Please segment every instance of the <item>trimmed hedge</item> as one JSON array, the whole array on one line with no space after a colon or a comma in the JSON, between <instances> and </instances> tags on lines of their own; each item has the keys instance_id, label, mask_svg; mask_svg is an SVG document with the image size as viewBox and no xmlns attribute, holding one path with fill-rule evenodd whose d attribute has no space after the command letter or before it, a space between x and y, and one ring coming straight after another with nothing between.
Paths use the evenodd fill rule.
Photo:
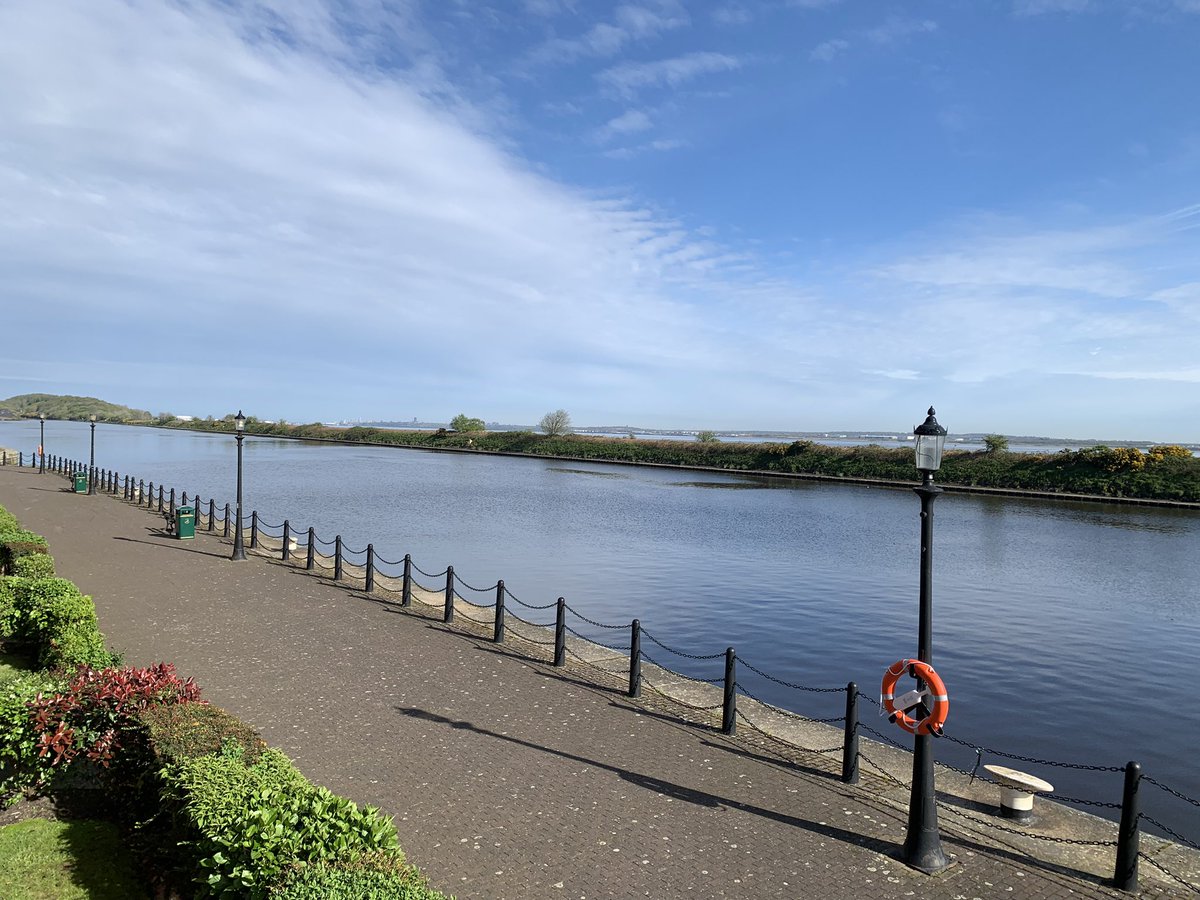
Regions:
<instances>
[{"instance_id":1,"label":"trimmed hedge","mask_svg":"<svg viewBox=\"0 0 1200 900\"><path fill-rule=\"evenodd\" d=\"M16 579L15 609L16 613L12 637L34 643L37 648L37 663L47 669L68 670L83 665L102 670L114 664L116 657L105 648L103 636L99 629L94 605L90 597L81 594L73 582L61 578Z\"/></svg>"},{"instance_id":2,"label":"trimmed hedge","mask_svg":"<svg viewBox=\"0 0 1200 900\"><path fill-rule=\"evenodd\" d=\"M321 863L292 869L281 885L271 890L268 900L399 900L445 900L445 895L429 887L425 878L414 868L391 858L374 854L367 854L350 861L341 863Z\"/></svg>"},{"instance_id":3,"label":"trimmed hedge","mask_svg":"<svg viewBox=\"0 0 1200 900\"><path fill-rule=\"evenodd\" d=\"M40 755L40 744L37 730L29 711L29 705L39 694L56 692L62 686L59 680L44 671L20 675L0 685L0 808L7 807L17 800L25 789L41 787L48 783L53 771L51 757Z\"/></svg>"},{"instance_id":4,"label":"trimmed hedge","mask_svg":"<svg viewBox=\"0 0 1200 900\"><path fill-rule=\"evenodd\" d=\"M48 553L48 546L45 538L33 532L19 529L0 531L0 573L11 574L14 561L20 558L31 554Z\"/></svg>"},{"instance_id":5,"label":"trimmed hedge","mask_svg":"<svg viewBox=\"0 0 1200 900\"><path fill-rule=\"evenodd\" d=\"M0 576L0 638L7 639L15 637L19 627L19 621L20 615L17 610L16 598L27 579L11 576Z\"/></svg>"},{"instance_id":6,"label":"trimmed hedge","mask_svg":"<svg viewBox=\"0 0 1200 900\"><path fill-rule=\"evenodd\" d=\"M33 578L48 578L56 576L54 558L47 553L37 553L19 557L14 560L12 567L14 576Z\"/></svg>"},{"instance_id":7,"label":"trimmed hedge","mask_svg":"<svg viewBox=\"0 0 1200 900\"><path fill-rule=\"evenodd\" d=\"M209 704L192 704L188 705L164 705L148 708L138 715L139 722L144 728L150 751L159 769L182 763L199 756L218 753L227 741L234 741L244 748L244 760L248 765L255 763L267 745L260 734L251 727L223 709Z\"/></svg>"},{"instance_id":8,"label":"trimmed hedge","mask_svg":"<svg viewBox=\"0 0 1200 900\"><path fill-rule=\"evenodd\" d=\"M267 747L255 762L247 766L243 747L229 740L218 754L200 756L161 770L166 804L178 830L179 844L197 872L198 896L263 898L295 863L347 862L370 851L402 862L394 823L370 806L360 809L356 804L308 781L282 752Z\"/></svg>"}]
</instances>

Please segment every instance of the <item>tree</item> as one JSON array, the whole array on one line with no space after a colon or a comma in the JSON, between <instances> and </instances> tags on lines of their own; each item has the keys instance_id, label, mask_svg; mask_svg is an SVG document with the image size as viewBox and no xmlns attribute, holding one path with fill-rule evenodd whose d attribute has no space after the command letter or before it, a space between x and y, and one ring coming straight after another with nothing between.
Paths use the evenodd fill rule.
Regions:
<instances>
[{"instance_id":1,"label":"tree","mask_svg":"<svg viewBox=\"0 0 1200 900\"><path fill-rule=\"evenodd\" d=\"M464 413L460 413L450 420L449 424L451 429L457 432L477 432L486 430L484 421L478 418L469 417Z\"/></svg>"},{"instance_id":2,"label":"tree","mask_svg":"<svg viewBox=\"0 0 1200 900\"><path fill-rule=\"evenodd\" d=\"M715 443L719 441L715 433L710 430L705 430L697 433L696 437L696 441L702 443Z\"/></svg>"},{"instance_id":3,"label":"tree","mask_svg":"<svg viewBox=\"0 0 1200 900\"><path fill-rule=\"evenodd\" d=\"M998 434L988 434L983 437L983 442L987 453L997 453L1007 451L1009 445L1009 441L1005 436Z\"/></svg>"},{"instance_id":4,"label":"tree","mask_svg":"<svg viewBox=\"0 0 1200 900\"><path fill-rule=\"evenodd\" d=\"M571 433L571 421L569 413L561 408L543 416L538 427L549 436L556 437Z\"/></svg>"}]
</instances>

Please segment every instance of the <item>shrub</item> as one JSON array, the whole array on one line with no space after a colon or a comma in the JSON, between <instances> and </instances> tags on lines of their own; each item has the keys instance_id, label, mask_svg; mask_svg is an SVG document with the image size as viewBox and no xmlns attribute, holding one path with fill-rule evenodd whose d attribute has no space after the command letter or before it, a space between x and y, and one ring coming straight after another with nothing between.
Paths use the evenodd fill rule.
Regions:
<instances>
[{"instance_id":1,"label":"shrub","mask_svg":"<svg viewBox=\"0 0 1200 900\"><path fill-rule=\"evenodd\" d=\"M15 559L12 566L13 574L20 577L37 578L47 578L55 576L55 566L53 557L46 553L21 556Z\"/></svg>"},{"instance_id":2,"label":"shrub","mask_svg":"<svg viewBox=\"0 0 1200 900\"><path fill-rule=\"evenodd\" d=\"M194 858L200 896L243 896L263 899L288 868L298 863L347 861L366 852L376 852L393 859L402 859L393 822L371 807L360 808L355 804L307 781L282 752L268 747L252 765L245 765L243 748L229 741L219 754L197 757L163 771L167 799L177 807L175 821L183 826L180 846Z\"/></svg>"},{"instance_id":3,"label":"shrub","mask_svg":"<svg viewBox=\"0 0 1200 900\"><path fill-rule=\"evenodd\" d=\"M0 506L0 533L20 530L19 521L15 516L2 506Z\"/></svg>"},{"instance_id":4,"label":"shrub","mask_svg":"<svg viewBox=\"0 0 1200 900\"><path fill-rule=\"evenodd\" d=\"M56 691L61 684L46 672L22 674L0 685L0 807L10 805L24 789L40 786L49 780L52 770L51 761L39 753L39 741L29 705L39 694Z\"/></svg>"},{"instance_id":5,"label":"shrub","mask_svg":"<svg viewBox=\"0 0 1200 900\"><path fill-rule=\"evenodd\" d=\"M53 669L72 670L82 665L97 668L110 667L114 662L114 656L105 649L91 598L81 594L76 586L68 580L59 578L39 578L17 580L14 601L15 611L12 624L12 636L36 644L39 665Z\"/></svg>"},{"instance_id":6,"label":"shrub","mask_svg":"<svg viewBox=\"0 0 1200 900\"><path fill-rule=\"evenodd\" d=\"M1154 463L1158 463L1166 459L1192 459L1192 452L1185 447L1178 445L1158 445L1150 447L1147 453L1150 461Z\"/></svg>"},{"instance_id":7,"label":"shrub","mask_svg":"<svg viewBox=\"0 0 1200 900\"><path fill-rule=\"evenodd\" d=\"M146 668L80 669L60 693L38 696L30 706L35 731L38 736L39 756L49 756L51 765L66 765L82 753L101 767L107 768L121 749L128 733L138 728L136 713L156 704L197 702L201 692L192 679L180 680L172 664L159 663Z\"/></svg>"},{"instance_id":8,"label":"shrub","mask_svg":"<svg viewBox=\"0 0 1200 900\"><path fill-rule=\"evenodd\" d=\"M145 730L150 752L154 755L158 768L166 768L199 756L218 753L226 742L232 740L244 748L244 762L249 765L256 761L266 745L261 736L250 726L221 708L207 704L169 704L149 707L137 714L137 718Z\"/></svg>"},{"instance_id":9,"label":"shrub","mask_svg":"<svg viewBox=\"0 0 1200 900\"><path fill-rule=\"evenodd\" d=\"M17 529L0 531L0 572L11 573L12 564L16 559L27 555L48 552L46 538L33 532Z\"/></svg>"},{"instance_id":10,"label":"shrub","mask_svg":"<svg viewBox=\"0 0 1200 900\"><path fill-rule=\"evenodd\" d=\"M284 882L269 893L270 900L390 900L446 900L445 895L429 887L425 878L416 870L395 858L378 854L366 854L346 862L325 863L293 868L286 876Z\"/></svg>"},{"instance_id":11,"label":"shrub","mask_svg":"<svg viewBox=\"0 0 1200 900\"><path fill-rule=\"evenodd\" d=\"M23 590L27 579L11 576L0 576L0 638L10 638L18 636L20 614L18 609L17 596Z\"/></svg>"}]
</instances>

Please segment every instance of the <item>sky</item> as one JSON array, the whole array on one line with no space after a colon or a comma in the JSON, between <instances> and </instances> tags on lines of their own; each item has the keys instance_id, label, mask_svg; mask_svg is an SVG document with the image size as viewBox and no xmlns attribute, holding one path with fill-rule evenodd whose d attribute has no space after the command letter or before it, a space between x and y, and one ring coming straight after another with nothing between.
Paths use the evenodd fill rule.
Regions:
<instances>
[{"instance_id":1,"label":"sky","mask_svg":"<svg viewBox=\"0 0 1200 900\"><path fill-rule=\"evenodd\" d=\"M81 394L160 412L218 416L235 411L298 422L361 419L445 421L459 412L502 423L532 423L561 407L580 425L790 430L911 429L932 403L949 431L1198 442L1200 426L1200 0L721 0L704 4L674 0L335 0L0 0L0 398L30 392Z\"/></svg>"}]
</instances>

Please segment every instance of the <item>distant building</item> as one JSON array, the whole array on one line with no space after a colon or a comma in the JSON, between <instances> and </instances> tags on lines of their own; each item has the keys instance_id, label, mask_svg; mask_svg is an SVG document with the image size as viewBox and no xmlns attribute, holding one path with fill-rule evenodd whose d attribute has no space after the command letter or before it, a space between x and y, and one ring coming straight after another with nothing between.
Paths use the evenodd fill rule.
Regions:
<instances>
[{"instance_id":1,"label":"distant building","mask_svg":"<svg viewBox=\"0 0 1200 900\"><path fill-rule=\"evenodd\" d=\"M188 422L194 421L195 417L191 415L176 415L174 418L179 421Z\"/></svg>"}]
</instances>

